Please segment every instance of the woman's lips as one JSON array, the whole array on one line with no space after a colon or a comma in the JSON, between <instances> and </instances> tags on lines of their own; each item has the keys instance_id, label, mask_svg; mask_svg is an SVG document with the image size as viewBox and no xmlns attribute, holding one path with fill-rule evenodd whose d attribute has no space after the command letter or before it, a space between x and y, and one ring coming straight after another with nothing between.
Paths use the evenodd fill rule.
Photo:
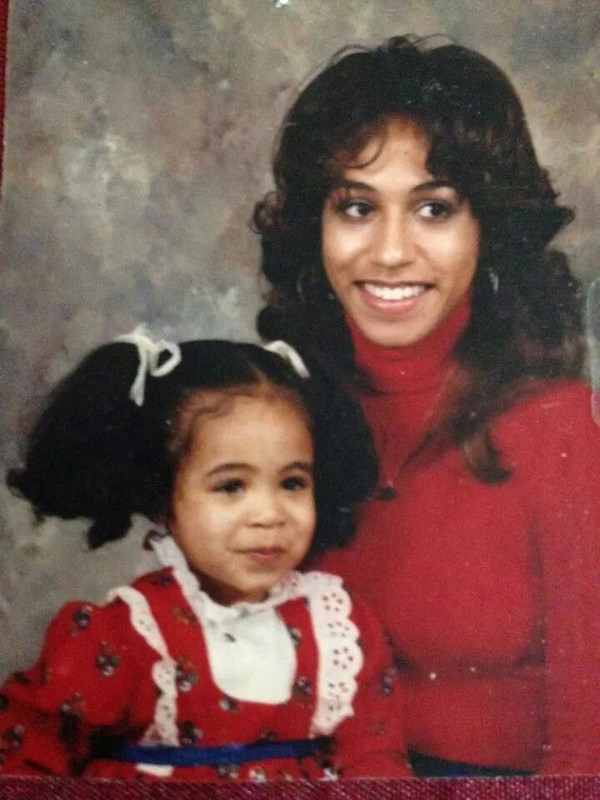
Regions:
<instances>
[{"instance_id":1,"label":"woman's lips","mask_svg":"<svg viewBox=\"0 0 600 800\"><path fill-rule=\"evenodd\" d=\"M426 292L432 288L432 284L422 283L402 283L394 284L366 281L359 281L355 283L362 299L368 306L378 311L397 313L411 311L419 305L420 300Z\"/></svg>"},{"instance_id":2,"label":"woman's lips","mask_svg":"<svg viewBox=\"0 0 600 800\"><path fill-rule=\"evenodd\" d=\"M406 284L394 285L366 282L362 282L361 287L364 291L376 298L388 301L399 301L415 297L423 293L427 288L427 284Z\"/></svg>"}]
</instances>

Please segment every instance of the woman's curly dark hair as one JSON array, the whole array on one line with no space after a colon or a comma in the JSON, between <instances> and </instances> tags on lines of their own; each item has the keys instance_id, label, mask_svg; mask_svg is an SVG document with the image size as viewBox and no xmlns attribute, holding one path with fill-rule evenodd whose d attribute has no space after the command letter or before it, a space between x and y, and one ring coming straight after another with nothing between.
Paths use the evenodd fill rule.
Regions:
<instances>
[{"instance_id":1,"label":"woman's curly dark hair","mask_svg":"<svg viewBox=\"0 0 600 800\"><path fill-rule=\"evenodd\" d=\"M96 349L58 386L30 435L24 466L10 471L6 480L10 488L30 501L39 516L53 515L68 519L83 517L92 520L87 539L92 549L126 534L134 512L154 519L168 517L173 483L179 463L189 447L198 414L215 411L215 402L202 405L202 393L222 394L222 400L239 395L279 394L296 404L306 417L313 436L315 453L314 474L317 527L312 545L313 552L345 544L353 534L352 511L355 505L368 496L376 480L376 461L370 432L355 401L310 363L311 377L302 379L283 358L256 345L216 340L182 342L180 346L182 358L177 367L163 377L146 376L144 403L139 407L128 396L140 362L136 345L118 341Z\"/></svg>"},{"instance_id":2,"label":"woman's curly dark hair","mask_svg":"<svg viewBox=\"0 0 600 800\"><path fill-rule=\"evenodd\" d=\"M580 374L583 356L579 287L562 253L546 250L551 239L573 216L569 209L559 205L546 171L539 166L518 95L502 71L482 55L453 43L431 48L431 42L413 37L394 37L373 49L355 47L342 49L300 94L284 120L273 165L276 189L255 206L253 222L262 239L262 271L273 286L258 319L258 331L266 338L285 338L320 360L324 367L344 381L356 377L351 341L340 306L326 278L321 258L321 217L323 205L340 169L357 155L371 136L379 134L391 117L411 118L426 132L430 143L427 166L432 175L450 182L469 202L481 228L481 252L474 282L471 320L456 346L455 356L463 369L446 391L453 400L442 426L445 439L461 447L470 470L483 481L498 482L508 477L488 432L489 421L540 380Z\"/></svg>"}]
</instances>

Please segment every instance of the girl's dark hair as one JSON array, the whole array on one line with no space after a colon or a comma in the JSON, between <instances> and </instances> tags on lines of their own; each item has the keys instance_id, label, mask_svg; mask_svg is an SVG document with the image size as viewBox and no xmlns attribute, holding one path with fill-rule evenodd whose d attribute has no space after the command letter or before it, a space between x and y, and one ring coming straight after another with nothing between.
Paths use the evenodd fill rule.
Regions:
<instances>
[{"instance_id":1,"label":"girl's dark hair","mask_svg":"<svg viewBox=\"0 0 600 800\"><path fill-rule=\"evenodd\" d=\"M67 519L85 517L93 521L87 536L92 549L126 534L133 512L155 519L168 515L174 475L192 437L183 420L197 418L185 413L203 391L222 391L225 395L250 394L266 389L282 393L302 409L312 430L315 450L315 495L318 521L312 551L345 544L353 533L351 510L370 493L376 478L376 463L370 433L356 403L311 365L311 378L301 379L283 358L256 345L214 340L182 342L180 364L163 377L146 376L144 403L139 407L128 397L140 363L136 345L120 342L108 344L91 353L56 389L30 436L24 467L9 472L7 485L31 502L39 516L54 515Z\"/></svg>"},{"instance_id":2,"label":"girl's dark hair","mask_svg":"<svg viewBox=\"0 0 600 800\"><path fill-rule=\"evenodd\" d=\"M474 283L471 321L457 344L455 356L463 368L447 395L454 399L442 426L445 436L462 448L469 468L483 481L498 482L508 477L489 435L488 422L514 401L521 391L539 380L580 373L583 355L579 287L563 254L545 249L560 228L573 218L571 210L559 205L546 171L539 166L518 96L504 73L481 54L453 44L431 47L431 41L395 36L374 49L354 47L342 49L300 94L284 120L273 165L276 189L255 206L253 224L262 237L262 270L272 285L266 307L259 313L258 330L266 338L284 337L304 353L311 353L330 371L348 381L355 373L351 341L340 306L324 274L321 255L321 215L324 202L341 168L355 158L370 137L382 131L390 117L412 118L425 132L431 144L427 166L432 175L448 181L469 201L481 228L481 253Z\"/></svg>"}]
</instances>

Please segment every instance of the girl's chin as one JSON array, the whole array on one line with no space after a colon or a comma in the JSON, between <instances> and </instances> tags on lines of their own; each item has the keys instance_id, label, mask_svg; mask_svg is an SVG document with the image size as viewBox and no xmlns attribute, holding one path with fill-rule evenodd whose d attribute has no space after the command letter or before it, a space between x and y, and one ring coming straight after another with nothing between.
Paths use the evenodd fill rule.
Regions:
<instances>
[{"instance_id":1,"label":"girl's chin","mask_svg":"<svg viewBox=\"0 0 600 800\"><path fill-rule=\"evenodd\" d=\"M221 584L217 586L213 583L208 582L204 579L200 578L201 587L209 596L212 600L220 605L229 606L238 603L258 603L262 602L269 596L272 586L244 587L225 586Z\"/></svg>"}]
</instances>

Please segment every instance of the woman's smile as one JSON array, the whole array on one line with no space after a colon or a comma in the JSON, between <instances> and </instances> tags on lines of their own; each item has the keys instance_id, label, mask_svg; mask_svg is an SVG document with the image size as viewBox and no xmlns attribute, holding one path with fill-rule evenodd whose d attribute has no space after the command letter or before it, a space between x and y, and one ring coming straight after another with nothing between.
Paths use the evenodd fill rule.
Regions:
<instances>
[{"instance_id":1,"label":"woman's smile","mask_svg":"<svg viewBox=\"0 0 600 800\"><path fill-rule=\"evenodd\" d=\"M471 285L476 270L479 253L479 226L468 203L452 185L431 175L426 165L430 145L423 131L409 120L391 119L381 135L369 141L364 149L344 168L325 202L322 216L324 268L331 285L345 310L368 339L385 347L406 346L420 340L439 327Z\"/></svg>"},{"instance_id":2,"label":"woman's smile","mask_svg":"<svg viewBox=\"0 0 600 800\"><path fill-rule=\"evenodd\" d=\"M354 286L363 295L361 300L366 306L382 315L388 315L393 319L402 317L414 312L419 306L421 297L432 287L428 284L390 283L379 281L355 281Z\"/></svg>"},{"instance_id":3,"label":"woman's smile","mask_svg":"<svg viewBox=\"0 0 600 800\"><path fill-rule=\"evenodd\" d=\"M427 284L415 284L411 285L405 284L388 284L381 282L370 282L365 281L358 282L358 286L370 296L383 301L396 302L409 300L419 296L428 289Z\"/></svg>"}]
</instances>

